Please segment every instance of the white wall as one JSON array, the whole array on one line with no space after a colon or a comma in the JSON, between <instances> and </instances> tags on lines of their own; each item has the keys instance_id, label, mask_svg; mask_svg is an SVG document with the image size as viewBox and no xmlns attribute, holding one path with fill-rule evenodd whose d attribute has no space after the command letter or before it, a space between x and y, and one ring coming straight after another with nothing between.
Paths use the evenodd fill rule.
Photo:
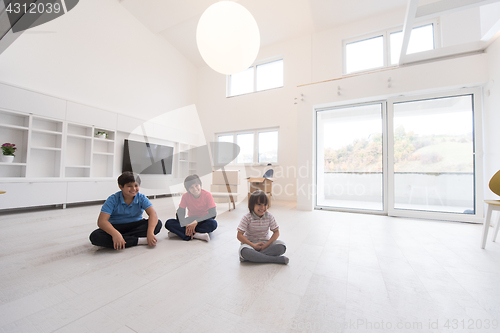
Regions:
<instances>
[{"instance_id":1,"label":"white wall","mask_svg":"<svg viewBox=\"0 0 500 333\"><path fill-rule=\"evenodd\" d=\"M445 15L440 18L441 39L441 43L443 47L451 46L476 41L481 38L480 6L470 9L458 11Z\"/></svg>"},{"instance_id":2,"label":"white wall","mask_svg":"<svg viewBox=\"0 0 500 333\"><path fill-rule=\"evenodd\" d=\"M484 167L485 189L485 199L493 199L496 197L489 189L487 185L490 179L500 168L500 152L498 146L500 142L500 132L499 128L500 122L500 38L497 37L495 41L487 48L487 62L488 82L485 87L484 108L486 111L483 118L484 133L483 134L485 163Z\"/></svg>"},{"instance_id":3,"label":"white wall","mask_svg":"<svg viewBox=\"0 0 500 333\"><path fill-rule=\"evenodd\" d=\"M180 53L161 37L153 34L139 22L116 0L88 0L80 2L73 10L58 18L43 25L27 30L6 50L0 56L0 81L6 83L104 109L144 119L148 119L165 112L193 104L196 96L196 68L183 57Z\"/></svg>"}]
</instances>

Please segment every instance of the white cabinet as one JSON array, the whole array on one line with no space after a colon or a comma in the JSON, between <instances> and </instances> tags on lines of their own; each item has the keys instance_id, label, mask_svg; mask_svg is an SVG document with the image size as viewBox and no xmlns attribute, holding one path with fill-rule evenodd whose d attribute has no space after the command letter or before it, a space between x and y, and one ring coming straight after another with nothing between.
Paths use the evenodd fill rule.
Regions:
<instances>
[{"instance_id":1,"label":"white cabinet","mask_svg":"<svg viewBox=\"0 0 500 333\"><path fill-rule=\"evenodd\" d=\"M115 179L115 181L95 181L67 182L67 195L66 202L71 203L86 202L102 200L106 200L108 196L120 190L117 183Z\"/></svg>"},{"instance_id":2,"label":"white cabinet","mask_svg":"<svg viewBox=\"0 0 500 333\"><path fill-rule=\"evenodd\" d=\"M0 200L0 209L9 209L21 207L27 207L49 205L62 204L66 202L66 182L50 182L38 181L36 182L19 182L1 183L1 190L6 191L6 193L2 194Z\"/></svg>"},{"instance_id":3,"label":"white cabinet","mask_svg":"<svg viewBox=\"0 0 500 333\"><path fill-rule=\"evenodd\" d=\"M0 108L21 112L32 113L36 112L37 115L50 117L60 119L64 119L66 112L66 108L67 104L66 100L31 91L16 87L10 86L6 84L0 83Z\"/></svg>"},{"instance_id":4,"label":"white cabinet","mask_svg":"<svg viewBox=\"0 0 500 333\"><path fill-rule=\"evenodd\" d=\"M110 127L110 124L113 124L113 128L117 127L116 126L117 118L117 114L112 112L77 103L68 101L66 115L65 119L71 122L79 123L97 127Z\"/></svg>"}]
</instances>

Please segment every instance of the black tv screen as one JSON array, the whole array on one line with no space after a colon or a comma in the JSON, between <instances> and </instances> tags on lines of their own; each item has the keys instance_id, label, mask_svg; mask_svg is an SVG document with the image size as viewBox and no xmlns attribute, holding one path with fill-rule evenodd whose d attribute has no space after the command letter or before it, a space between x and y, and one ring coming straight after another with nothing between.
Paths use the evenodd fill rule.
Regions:
<instances>
[{"instance_id":1,"label":"black tv screen","mask_svg":"<svg viewBox=\"0 0 500 333\"><path fill-rule=\"evenodd\" d=\"M124 145L122 171L131 171L140 174L172 174L173 154L174 149L173 147L150 143L134 141L126 139L125 138Z\"/></svg>"}]
</instances>

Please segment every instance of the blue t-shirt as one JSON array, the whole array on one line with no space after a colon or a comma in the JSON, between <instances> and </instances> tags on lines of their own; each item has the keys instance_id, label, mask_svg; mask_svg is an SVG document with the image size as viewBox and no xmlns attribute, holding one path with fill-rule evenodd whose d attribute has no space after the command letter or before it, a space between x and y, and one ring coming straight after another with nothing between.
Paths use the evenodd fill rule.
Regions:
<instances>
[{"instance_id":1,"label":"blue t-shirt","mask_svg":"<svg viewBox=\"0 0 500 333\"><path fill-rule=\"evenodd\" d=\"M137 193L134 198L133 202L129 205L125 203L122 193L122 191L119 191L109 196L101 208L101 212L106 213L110 215L109 222L112 224L120 224L134 222L138 221L142 219L143 211L148 208L152 206L152 204L148 198L141 193Z\"/></svg>"}]
</instances>

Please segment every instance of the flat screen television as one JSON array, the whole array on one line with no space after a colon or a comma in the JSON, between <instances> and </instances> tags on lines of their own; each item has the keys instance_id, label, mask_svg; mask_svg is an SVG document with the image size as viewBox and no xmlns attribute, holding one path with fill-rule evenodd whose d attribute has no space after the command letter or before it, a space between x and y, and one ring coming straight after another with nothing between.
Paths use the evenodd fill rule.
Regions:
<instances>
[{"instance_id":1,"label":"flat screen television","mask_svg":"<svg viewBox=\"0 0 500 333\"><path fill-rule=\"evenodd\" d=\"M174 148L169 146L144 142L141 142L124 139L124 145L122 171L132 171L139 174L172 174L173 154Z\"/></svg>"}]
</instances>

